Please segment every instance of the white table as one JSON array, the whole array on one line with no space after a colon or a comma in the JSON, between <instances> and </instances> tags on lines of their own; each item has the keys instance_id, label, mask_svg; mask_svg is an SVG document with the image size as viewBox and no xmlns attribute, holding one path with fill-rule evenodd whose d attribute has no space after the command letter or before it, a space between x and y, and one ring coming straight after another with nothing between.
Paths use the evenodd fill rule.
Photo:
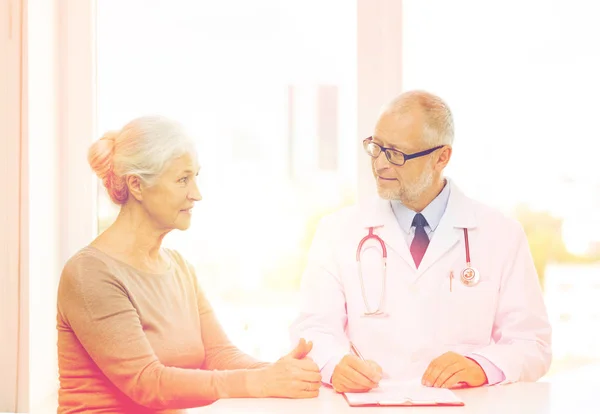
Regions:
<instances>
[{"instance_id":1,"label":"white table","mask_svg":"<svg viewBox=\"0 0 600 414\"><path fill-rule=\"evenodd\" d=\"M405 414L442 414L446 413L509 414L547 414L564 413L568 414L583 413L600 413L600 378L595 381L582 383L568 381L553 383L522 383L470 389L456 390L456 394L466 403L463 407L350 407L344 398L329 388L322 388L318 398L301 400L281 399L226 399L220 400L209 406L189 411L195 414L234 414L238 413L283 414L341 414L345 413L362 414L400 413Z\"/></svg>"}]
</instances>

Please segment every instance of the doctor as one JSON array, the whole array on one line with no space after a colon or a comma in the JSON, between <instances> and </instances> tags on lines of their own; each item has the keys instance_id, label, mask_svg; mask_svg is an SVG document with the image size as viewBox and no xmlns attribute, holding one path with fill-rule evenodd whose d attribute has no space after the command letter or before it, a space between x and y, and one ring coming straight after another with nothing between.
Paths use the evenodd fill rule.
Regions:
<instances>
[{"instance_id":1,"label":"doctor","mask_svg":"<svg viewBox=\"0 0 600 414\"><path fill-rule=\"evenodd\" d=\"M526 237L519 223L468 197L443 173L451 158L454 133L453 118L447 105L438 97L421 90L403 93L384 108L374 128L373 136L364 140L363 147L371 162L379 197L325 217L317 229L302 280L300 314L290 328L294 342L304 337L315 344L310 355L320 368L323 380L339 392L370 390L386 374L395 379L418 379L427 386L440 387L480 386L519 381L535 381L547 373L551 360L551 329ZM358 352L351 352L351 343Z\"/></svg>"}]
</instances>

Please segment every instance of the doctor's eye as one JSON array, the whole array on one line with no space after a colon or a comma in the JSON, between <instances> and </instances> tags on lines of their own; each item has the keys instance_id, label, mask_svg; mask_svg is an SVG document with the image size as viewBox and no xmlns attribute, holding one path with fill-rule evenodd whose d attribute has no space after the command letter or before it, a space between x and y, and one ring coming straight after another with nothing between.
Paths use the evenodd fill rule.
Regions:
<instances>
[{"instance_id":1,"label":"doctor's eye","mask_svg":"<svg viewBox=\"0 0 600 414\"><path fill-rule=\"evenodd\" d=\"M401 152L397 150L391 149L386 150L386 155L389 161L396 164L404 164L405 162L404 154Z\"/></svg>"}]
</instances>

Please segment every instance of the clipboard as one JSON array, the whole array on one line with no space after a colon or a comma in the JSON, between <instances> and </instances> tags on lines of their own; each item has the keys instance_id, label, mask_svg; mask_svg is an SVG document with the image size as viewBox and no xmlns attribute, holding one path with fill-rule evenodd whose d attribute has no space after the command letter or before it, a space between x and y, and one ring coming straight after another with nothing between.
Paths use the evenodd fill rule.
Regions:
<instances>
[{"instance_id":1,"label":"clipboard","mask_svg":"<svg viewBox=\"0 0 600 414\"><path fill-rule=\"evenodd\" d=\"M409 382L381 381L379 387L365 393L345 393L343 394L350 407L397 406L464 406L464 402L450 389L425 387L419 383Z\"/></svg>"}]
</instances>

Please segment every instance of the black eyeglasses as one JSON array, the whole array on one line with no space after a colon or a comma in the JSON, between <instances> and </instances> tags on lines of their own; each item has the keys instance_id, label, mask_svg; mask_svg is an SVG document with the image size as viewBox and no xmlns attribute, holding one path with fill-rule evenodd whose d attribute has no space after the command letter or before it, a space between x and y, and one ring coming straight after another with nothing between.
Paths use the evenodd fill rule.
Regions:
<instances>
[{"instance_id":1,"label":"black eyeglasses","mask_svg":"<svg viewBox=\"0 0 600 414\"><path fill-rule=\"evenodd\" d=\"M363 147L366 153L373 158L377 158L383 150L387 159L390 163L401 167L407 161L411 159L421 157L429 154L436 150L444 147L444 145L437 146L423 151L411 154L406 154L396 149L384 147L374 142L372 137L367 137L363 142Z\"/></svg>"}]
</instances>

